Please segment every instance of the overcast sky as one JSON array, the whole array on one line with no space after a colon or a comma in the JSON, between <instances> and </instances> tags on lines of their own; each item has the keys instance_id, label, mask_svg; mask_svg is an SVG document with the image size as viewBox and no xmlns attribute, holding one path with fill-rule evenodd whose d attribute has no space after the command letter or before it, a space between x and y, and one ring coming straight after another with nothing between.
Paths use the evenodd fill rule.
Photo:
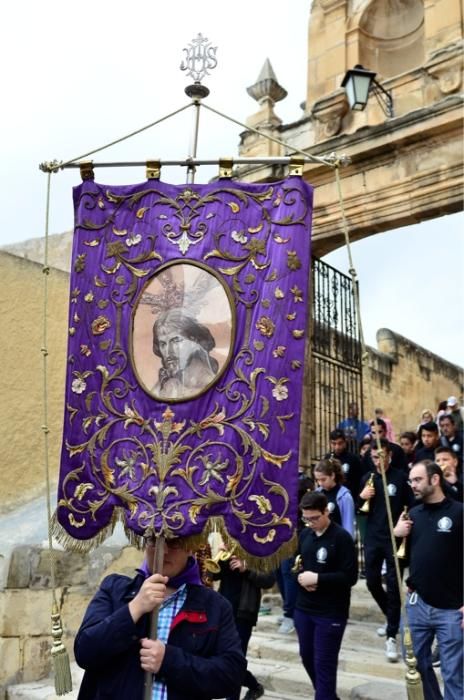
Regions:
<instances>
[{"instance_id":1,"label":"overcast sky","mask_svg":"<svg viewBox=\"0 0 464 700\"><path fill-rule=\"evenodd\" d=\"M206 103L242 122L259 108L245 90L256 81L265 59L269 58L281 85L288 91L288 97L276 105L276 112L286 124L299 118L306 90L307 33L310 0L292 0L287 4L273 0L236 0L228 4L209 0L162 3L145 0L129 3L118 0L82 0L74 6L62 0L18 1L4 5L0 30L0 54L2 69L2 104L0 137L1 221L0 245L44 235L46 176L38 170L39 162L55 159L67 161L165 116L189 103L183 89L190 82L179 68L183 55L182 51L200 31L217 48L218 66L204 82L212 91ZM375 346L376 329L386 326L451 361L463 365L463 263L464 257L463 214L458 214L374 236L353 245L353 256L360 283L363 323L367 342ZM145 160L150 157L183 159L190 154L194 112L191 108L143 134L93 157L97 160ZM202 109L198 157L236 156L241 128ZM71 188L80 182L78 171L66 170L52 177L51 233L70 230L73 220ZM97 170L97 180L111 184L127 184L145 180L144 169ZM340 249L325 259L343 272L348 268L346 250ZM162 179L180 184L186 178L182 168L164 169ZM206 182L214 172L204 167L198 171L196 182Z\"/></svg>"}]
</instances>

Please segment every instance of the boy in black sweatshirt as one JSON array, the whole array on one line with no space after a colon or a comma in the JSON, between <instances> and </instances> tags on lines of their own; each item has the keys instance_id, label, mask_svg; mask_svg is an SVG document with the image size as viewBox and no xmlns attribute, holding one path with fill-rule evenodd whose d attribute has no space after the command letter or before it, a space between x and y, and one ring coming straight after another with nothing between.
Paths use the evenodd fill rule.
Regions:
<instances>
[{"instance_id":1,"label":"boy in black sweatshirt","mask_svg":"<svg viewBox=\"0 0 464 700\"><path fill-rule=\"evenodd\" d=\"M342 527L331 521L326 496L319 492L312 492L304 495L300 504L303 522L307 525L300 534L299 547L302 569L298 575L298 590L294 614L294 622L298 636L301 659L315 690L315 697L327 700L336 700L336 678L339 652L349 613L351 587L357 582L357 556L355 544L350 534Z\"/></svg>"}]
</instances>

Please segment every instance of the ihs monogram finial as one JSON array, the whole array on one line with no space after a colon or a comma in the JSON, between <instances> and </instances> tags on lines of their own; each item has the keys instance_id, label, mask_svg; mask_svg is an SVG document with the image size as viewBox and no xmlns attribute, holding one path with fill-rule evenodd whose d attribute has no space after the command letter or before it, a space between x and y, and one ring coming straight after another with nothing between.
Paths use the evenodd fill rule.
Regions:
<instances>
[{"instance_id":1,"label":"ihs monogram finial","mask_svg":"<svg viewBox=\"0 0 464 700\"><path fill-rule=\"evenodd\" d=\"M195 82L201 82L205 75L209 75L209 71L213 69L217 66L217 62L216 55L217 47L213 47L207 38L199 33L191 42L188 47L183 49L185 57L180 66L181 71L187 71L187 76L192 77Z\"/></svg>"}]
</instances>

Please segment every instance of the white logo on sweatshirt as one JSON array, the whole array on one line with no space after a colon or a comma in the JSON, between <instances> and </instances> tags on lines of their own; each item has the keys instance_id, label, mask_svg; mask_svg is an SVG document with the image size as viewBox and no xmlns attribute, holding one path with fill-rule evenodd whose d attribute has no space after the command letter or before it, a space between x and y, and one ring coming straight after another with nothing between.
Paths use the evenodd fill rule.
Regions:
<instances>
[{"instance_id":1,"label":"white logo on sweatshirt","mask_svg":"<svg viewBox=\"0 0 464 700\"><path fill-rule=\"evenodd\" d=\"M321 547L317 550L316 555L317 561L320 563L325 563L327 558L327 550L325 547Z\"/></svg>"},{"instance_id":2,"label":"white logo on sweatshirt","mask_svg":"<svg viewBox=\"0 0 464 700\"><path fill-rule=\"evenodd\" d=\"M392 496L396 495L397 491L397 488L395 484L391 483L390 485L389 483L387 489L390 496Z\"/></svg>"},{"instance_id":3,"label":"white logo on sweatshirt","mask_svg":"<svg viewBox=\"0 0 464 700\"><path fill-rule=\"evenodd\" d=\"M350 468L350 467L349 463L345 463L342 465L342 469L343 473L347 474L349 472Z\"/></svg>"},{"instance_id":4,"label":"white logo on sweatshirt","mask_svg":"<svg viewBox=\"0 0 464 700\"><path fill-rule=\"evenodd\" d=\"M453 524L452 520L448 517L445 516L440 519L437 524L438 531L445 532L449 532L451 529Z\"/></svg>"},{"instance_id":5,"label":"white logo on sweatshirt","mask_svg":"<svg viewBox=\"0 0 464 700\"><path fill-rule=\"evenodd\" d=\"M331 502L329 502L327 506L329 513L332 513L335 509L335 503Z\"/></svg>"}]
</instances>

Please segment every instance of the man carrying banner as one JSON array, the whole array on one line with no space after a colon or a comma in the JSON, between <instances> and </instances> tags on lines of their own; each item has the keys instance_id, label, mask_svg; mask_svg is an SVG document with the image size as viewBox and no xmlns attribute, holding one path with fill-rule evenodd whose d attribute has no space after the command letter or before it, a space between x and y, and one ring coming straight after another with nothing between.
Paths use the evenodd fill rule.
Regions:
<instances>
[{"instance_id":1,"label":"man carrying banner","mask_svg":"<svg viewBox=\"0 0 464 700\"><path fill-rule=\"evenodd\" d=\"M181 538L166 540L162 574L149 575L153 565L155 540L148 537L145 560L134 579L115 574L106 577L87 610L75 641L75 659L85 672L77 700L94 700L101 697L110 697L114 700L143 699L144 672L154 673L153 700L164 700L168 694L169 700L207 700L227 695L232 691L239 691L246 667L230 604L215 591L202 585L197 562L184 547ZM148 614L159 606L157 639L148 639Z\"/></svg>"}]
</instances>

